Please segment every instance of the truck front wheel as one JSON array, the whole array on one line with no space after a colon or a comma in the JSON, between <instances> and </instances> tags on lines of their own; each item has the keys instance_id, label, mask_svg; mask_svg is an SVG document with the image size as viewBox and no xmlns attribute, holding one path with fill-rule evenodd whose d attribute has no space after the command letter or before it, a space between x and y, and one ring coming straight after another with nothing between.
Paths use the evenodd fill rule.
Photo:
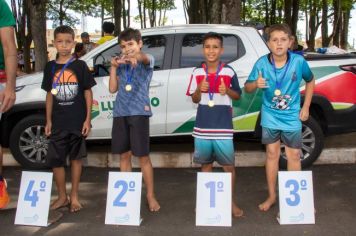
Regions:
<instances>
[{"instance_id":1,"label":"truck front wheel","mask_svg":"<svg viewBox=\"0 0 356 236\"><path fill-rule=\"evenodd\" d=\"M46 160L48 145L48 140L45 134L45 116L41 114L34 114L26 117L16 124L11 133L10 138L10 148L11 152L14 157L22 166L26 168L37 169L41 169L46 167Z\"/></svg>"}]
</instances>

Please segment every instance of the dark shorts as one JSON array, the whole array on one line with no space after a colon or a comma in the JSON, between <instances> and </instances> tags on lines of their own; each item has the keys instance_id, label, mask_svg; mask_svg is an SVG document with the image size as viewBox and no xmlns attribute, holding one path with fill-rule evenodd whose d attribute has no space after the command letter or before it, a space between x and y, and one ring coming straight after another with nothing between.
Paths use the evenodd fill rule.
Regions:
<instances>
[{"instance_id":1,"label":"dark shorts","mask_svg":"<svg viewBox=\"0 0 356 236\"><path fill-rule=\"evenodd\" d=\"M280 139L286 146L291 148L300 149L302 145L302 139L301 134L302 134L301 130L291 131L286 131L273 129L262 127L262 143L265 144L271 144L276 142Z\"/></svg>"},{"instance_id":2,"label":"dark shorts","mask_svg":"<svg viewBox=\"0 0 356 236\"><path fill-rule=\"evenodd\" d=\"M70 160L79 160L87 156L87 152L86 147L85 138L80 131L57 130L53 130L49 138L49 143L47 157L49 167L62 167L66 165L66 159L68 155Z\"/></svg>"},{"instance_id":3,"label":"dark shorts","mask_svg":"<svg viewBox=\"0 0 356 236\"><path fill-rule=\"evenodd\" d=\"M113 154L122 154L131 150L133 155L138 157L149 156L149 116L126 116L124 117L114 117L113 121L112 136L112 141L111 145Z\"/></svg>"}]
</instances>

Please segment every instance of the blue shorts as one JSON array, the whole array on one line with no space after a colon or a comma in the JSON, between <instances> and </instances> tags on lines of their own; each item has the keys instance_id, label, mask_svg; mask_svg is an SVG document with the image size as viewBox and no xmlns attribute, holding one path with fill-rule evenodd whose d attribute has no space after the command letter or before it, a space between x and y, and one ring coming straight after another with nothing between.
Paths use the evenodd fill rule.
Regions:
<instances>
[{"instance_id":1,"label":"blue shorts","mask_svg":"<svg viewBox=\"0 0 356 236\"><path fill-rule=\"evenodd\" d=\"M302 130L288 131L273 129L262 127L262 143L265 144L271 144L276 142L280 140L288 147L292 148L299 149L302 147L302 139L301 134L302 136Z\"/></svg>"},{"instance_id":2,"label":"blue shorts","mask_svg":"<svg viewBox=\"0 0 356 236\"><path fill-rule=\"evenodd\" d=\"M195 145L195 149L193 162L201 164L208 164L212 163L216 161L221 165L235 165L234 147L232 139L208 139L194 138Z\"/></svg>"}]
</instances>

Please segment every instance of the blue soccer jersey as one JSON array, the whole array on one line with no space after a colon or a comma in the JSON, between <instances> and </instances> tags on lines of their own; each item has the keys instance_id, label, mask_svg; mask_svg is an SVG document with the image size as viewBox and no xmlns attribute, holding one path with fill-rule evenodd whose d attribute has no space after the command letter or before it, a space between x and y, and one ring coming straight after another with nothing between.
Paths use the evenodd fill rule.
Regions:
<instances>
[{"instance_id":1,"label":"blue soccer jersey","mask_svg":"<svg viewBox=\"0 0 356 236\"><path fill-rule=\"evenodd\" d=\"M154 64L154 59L152 55L146 54L151 62L147 66L140 61L134 69L130 64L121 64L117 69L117 74L119 78L119 87L115 102L113 113L113 117L118 117L138 115L151 116L152 114L150 105L149 92L149 85L151 81L152 77ZM130 85L131 89L130 91L125 90L127 85Z\"/></svg>"},{"instance_id":2,"label":"blue soccer jersey","mask_svg":"<svg viewBox=\"0 0 356 236\"><path fill-rule=\"evenodd\" d=\"M272 129L291 131L301 129L301 122L299 118L300 106L300 86L302 79L306 82L312 81L313 75L307 62L301 55L290 53L288 53L288 59L285 65L280 68L275 68L271 59L271 54L264 55L256 62L251 73L246 83L253 82L257 80L259 72L261 72L263 77L266 81L268 88L263 88L263 99L261 113L261 126Z\"/></svg>"}]
</instances>

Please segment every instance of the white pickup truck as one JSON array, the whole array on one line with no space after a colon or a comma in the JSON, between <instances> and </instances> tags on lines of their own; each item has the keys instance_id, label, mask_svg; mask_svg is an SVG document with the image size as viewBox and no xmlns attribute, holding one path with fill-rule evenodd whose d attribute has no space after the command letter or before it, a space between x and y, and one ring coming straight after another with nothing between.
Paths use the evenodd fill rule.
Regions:
<instances>
[{"instance_id":1,"label":"white pickup truck","mask_svg":"<svg viewBox=\"0 0 356 236\"><path fill-rule=\"evenodd\" d=\"M254 28L248 27L225 25L184 25L178 26L154 28L142 30L143 42L143 51L153 55L155 59L154 73L150 87L150 96L153 115L150 121L150 128L151 136L191 135L197 107L185 94L193 68L204 60L201 49L203 35L211 30L223 35L225 52L221 59L233 67L238 75L240 86L243 86L256 60L269 51L263 39ZM303 144L301 158L303 167L311 165L318 157L323 147L323 136L329 134L356 131L356 77L355 73L356 55L347 54L342 56L325 56L307 55L307 59L317 80L311 107L311 118L303 124ZM47 140L44 135L45 115L45 92L40 88L43 76L42 72L18 78L16 87L17 97L15 106L9 111L3 115L2 126L2 134L3 146L9 146L14 157L23 166L29 168L41 168L46 166ZM116 94L109 94L108 85L110 61L111 57L119 53L120 49L116 38L90 51L82 58L93 71L97 85L93 88L94 100L92 112L92 131L88 139L94 140L111 139L112 115L113 104ZM243 93L241 99L234 103L233 122L237 137L246 137L258 139L261 133L259 124L261 103L261 90L251 94ZM281 166L286 167L286 161L281 157ZM304 88L302 84L300 90L303 95ZM286 155L282 147L282 156Z\"/></svg>"}]
</instances>

